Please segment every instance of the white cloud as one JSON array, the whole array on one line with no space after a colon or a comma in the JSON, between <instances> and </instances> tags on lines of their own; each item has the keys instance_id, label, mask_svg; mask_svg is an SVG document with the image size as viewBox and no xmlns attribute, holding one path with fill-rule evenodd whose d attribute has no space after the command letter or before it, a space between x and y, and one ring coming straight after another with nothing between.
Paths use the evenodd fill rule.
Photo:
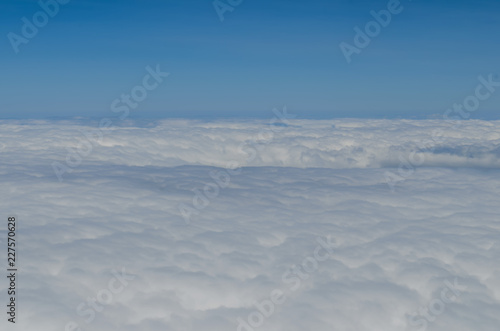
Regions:
<instances>
[{"instance_id":1,"label":"white cloud","mask_svg":"<svg viewBox=\"0 0 500 331\"><path fill-rule=\"evenodd\" d=\"M59 183L51 167L52 161L64 162L68 148L74 148L83 135L77 130L92 130L98 127L68 122L0 122L1 159L0 166L0 211L18 214L19 266L19 327L23 330L62 330L72 320L87 330L236 330L238 316L244 319L255 310L254 303L267 299L273 289L282 289L288 298L257 330L318 330L365 331L419 330L408 325L408 317L440 296L445 281L457 280L468 287L455 302L446 305L444 313L428 324L428 330L498 330L500 301L499 190L500 122L465 121L458 130L443 121L350 120L316 121L294 120L266 142L253 161L246 164L247 155L239 150L241 145L256 147L250 141L269 128L264 121L238 122L205 122L180 120L110 128L79 165ZM232 160L245 167L187 226L179 214L178 204L191 202L193 190L213 181L209 174L213 167L224 167ZM400 155L407 157L420 142L430 138L433 130L442 129L444 140L426 153L424 165L399 185L396 194L389 191L383 175L389 166L398 167ZM107 287L113 273L123 267L135 277L89 325L75 312L78 305ZM331 235L337 244L332 259L320 263L295 292L281 280L284 272L313 254L317 238ZM1 227L1 244L5 244L6 229ZM5 294L7 282L1 281L0 291Z\"/></svg>"}]
</instances>

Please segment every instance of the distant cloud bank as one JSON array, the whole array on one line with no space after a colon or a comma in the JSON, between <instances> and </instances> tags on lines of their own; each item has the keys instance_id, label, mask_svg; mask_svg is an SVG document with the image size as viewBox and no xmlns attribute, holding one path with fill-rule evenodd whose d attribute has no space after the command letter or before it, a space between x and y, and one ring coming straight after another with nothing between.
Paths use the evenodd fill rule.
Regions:
<instances>
[{"instance_id":1,"label":"distant cloud bank","mask_svg":"<svg viewBox=\"0 0 500 331\"><path fill-rule=\"evenodd\" d=\"M49 165L51 161L66 162L67 153L78 154L82 159L81 164L107 164L131 166L156 166L203 165L226 167L228 163L235 162L242 166L269 166L305 168L312 167L340 169L357 168L376 168L399 167L400 158L414 152L425 158L422 166L499 168L500 164L500 121L388 120L287 120L288 125L269 125L268 121L250 121L204 122L184 120L155 121L143 127L134 126L134 122L101 130L98 125L42 121L30 122L0 121L0 136L3 155L16 156L29 150L30 158ZM84 151L84 146L91 148L92 152Z\"/></svg>"}]
</instances>

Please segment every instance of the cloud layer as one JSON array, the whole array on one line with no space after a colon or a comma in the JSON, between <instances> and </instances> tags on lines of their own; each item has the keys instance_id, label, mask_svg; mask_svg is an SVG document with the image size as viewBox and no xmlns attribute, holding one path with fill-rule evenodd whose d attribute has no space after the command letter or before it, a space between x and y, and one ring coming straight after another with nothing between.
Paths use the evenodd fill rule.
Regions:
<instances>
[{"instance_id":1,"label":"cloud layer","mask_svg":"<svg viewBox=\"0 0 500 331\"><path fill-rule=\"evenodd\" d=\"M444 121L384 121L380 120L290 121L288 126L270 126L265 122L198 122L177 120L124 125L107 129L88 155L59 182L52 168L53 161L65 164L66 158L95 126L66 122L1 122L0 209L19 218L19 328L25 330L63 330L72 321L84 330L238 330L239 319L247 322L258 304L270 299L274 290L283 291L284 299L256 330L336 330L340 331L465 330L497 331L500 324L500 285L499 166L500 122L466 121L458 127ZM241 172L230 175L229 181L187 225L179 212L179 204L191 205L196 192L215 182L211 174L230 164L242 167ZM88 299L102 295L121 268L134 277L114 295L110 304L99 304L90 323ZM395 194L387 186L385 172L396 171L402 159L416 159L415 151L424 155L423 164L398 184ZM320 240L327 241L333 242L330 257L308 272ZM6 231L1 228L0 244L5 245ZM1 281L0 291L5 294L6 282Z\"/></svg>"},{"instance_id":2,"label":"cloud layer","mask_svg":"<svg viewBox=\"0 0 500 331\"><path fill-rule=\"evenodd\" d=\"M341 169L346 168L366 168L397 167L400 163L400 156L407 157L413 151L425 159L423 166L463 167L479 167L498 168L500 164L500 121L454 121L432 120L422 121L400 120L333 120L329 121L287 120L288 126L281 122L269 126L269 121L247 121L205 122L177 120L145 123L140 127L135 123L122 122L120 127L115 126L100 130L97 124L84 125L72 122L23 122L0 122L3 153L17 157L22 153L29 152L32 159L65 160L69 149L75 149L81 141L90 141L93 146L92 153L85 158L84 164L105 164L136 166L156 166L205 165L226 167L228 162L236 161L243 166L279 166L305 168L314 167ZM252 158L254 149L256 156Z\"/></svg>"}]
</instances>

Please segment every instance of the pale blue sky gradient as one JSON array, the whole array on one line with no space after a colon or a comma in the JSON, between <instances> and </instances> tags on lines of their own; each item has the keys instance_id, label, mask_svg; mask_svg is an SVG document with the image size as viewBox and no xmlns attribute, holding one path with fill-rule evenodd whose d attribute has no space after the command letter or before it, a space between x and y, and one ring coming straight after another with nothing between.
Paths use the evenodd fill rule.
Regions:
<instances>
[{"instance_id":1,"label":"pale blue sky gradient","mask_svg":"<svg viewBox=\"0 0 500 331\"><path fill-rule=\"evenodd\" d=\"M19 53L15 53L7 36L10 31L21 35L22 17L30 18L41 8L36 1L2 0L0 63L2 78L0 118L109 117L111 102L141 83L146 68L158 64L171 75L130 113L130 118L199 118L270 117L272 108L286 106L300 118L366 117L371 118L426 118L443 114L445 110L474 92L478 76L500 73L499 55L500 1L459 1L401 0L403 10L348 64L338 46L342 42L353 43L355 25L361 27L371 20L370 11L386 9L388 1L332 0L246 0L225 15L225 21L221 22L210 0L109 0L71 0L27 44L19 45ZM472 118L499 119L500 90L481 104L480 109L472 114Z\"/></svg>"}]
</instances>

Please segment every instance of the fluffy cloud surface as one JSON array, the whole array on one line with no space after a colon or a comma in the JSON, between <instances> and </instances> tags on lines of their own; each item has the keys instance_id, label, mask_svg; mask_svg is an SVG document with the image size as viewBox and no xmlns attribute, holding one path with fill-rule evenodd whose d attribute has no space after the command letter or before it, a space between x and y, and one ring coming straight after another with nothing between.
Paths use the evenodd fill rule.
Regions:
<instances>
[{"instance_id":1,"label":"fluffy cloud surface","mask_svg":"<svg viewBox=\"0 0 500 331\"><path fill-rule=\"evenodd\" d=\"M500 319L500 122L472 121L347 120L317 121L293 120L277 123L266 121L225 121L211 122L174 120L136 123L125 122L100 130L98 123L34 121L0 121L0 209L5 220L0 232L0 244L6 248L6 216L17 216L18 286L18 319L15 327L20 330L55 331L62 330L125 331L207 330L250 331L283 330L389 331L412 330L499 331ZM5 276L0 287L5 308L8 284ZM1 324L11 329L4 311Z\"/></svg>"}]
</instances>

